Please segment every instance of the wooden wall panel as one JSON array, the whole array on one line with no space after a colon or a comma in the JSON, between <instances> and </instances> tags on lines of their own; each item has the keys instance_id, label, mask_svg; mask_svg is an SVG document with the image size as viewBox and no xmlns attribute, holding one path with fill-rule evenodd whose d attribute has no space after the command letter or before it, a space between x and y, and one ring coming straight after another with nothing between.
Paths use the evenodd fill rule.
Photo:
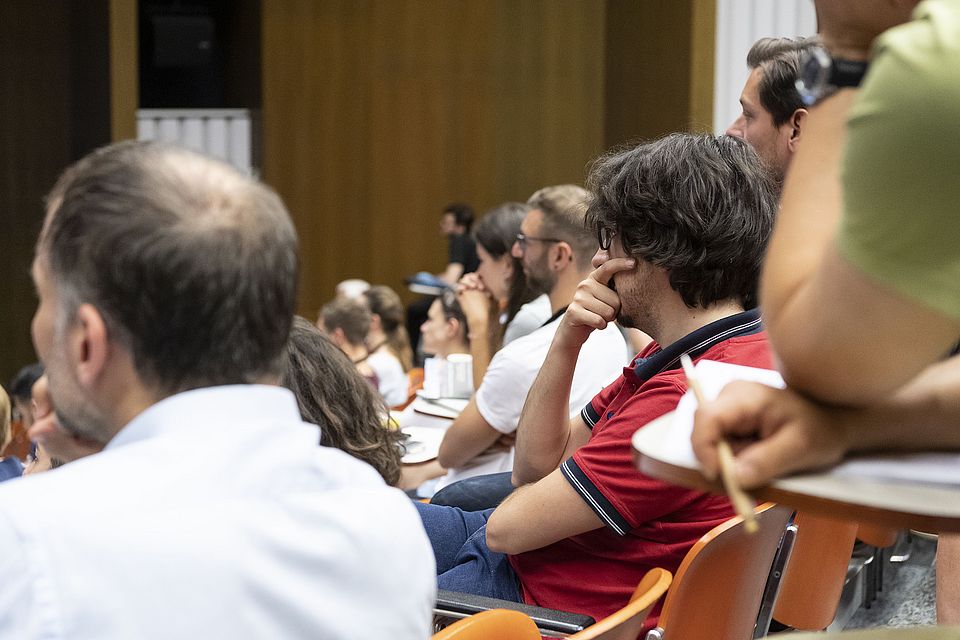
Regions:
<instances>
[{"instance_id":1,"label":"wooden wall panel","mask_svg":"<svg viewBox=\"0 0 960 640\"><path fill-rule=\"evenodd\" d=\"M35 360L29 332L30 321L36 304L29 272L34 243L42 220L42 197L71 158L73 139L71 75L71 6L59 0L15 0L0 3L0 90L0 234L2 245L0 252L0 380L5 385L20 366Z\"/></svg>"},{"instance_id":2,"label":"wooden wall panel","mask_svg":"<svg viewBox=\"0 0 960 640\"><path fill-rule=\"evenodd\" d=\"M28 328L36 303L29 274L34 244L43 218L43 198L65 166L94 148L134 132L136 100L135 0L6 0L0 3L0 180L0 301L0 381L6 383L19 367L35 359ZM111 48L117 59L112 64Z\"/></svg>"},{"instance_id":3,"label":"wooden wall panel","mask_svg":"<svg viewBox=\"0 0 960 640\"><path fill-rule=\"evenodd\" d=\"M386 2L347 0L277 0L262 4L264 178L282 194L293 214L301 236L303 263L301 311L311 317L332 292L336 282L347 277L361 277L402 289L402 277L419 269L439 270L445 261L446 246L436 227L441 208L449 201L466 200L481 211L508 199L522 200L543 184L583 181L585 164L603 149L605 3L573 0L492 0L488 2L449 2L445 0L393 0Z\"/></svg>"},{"instance_id":4,"label":"wooden wall panel","mask_svg":"<svg viewBox=\"0 0 960 640\"><path fill-rule=\"evenodd\" d=\"M136 115L139 99L138 68L138 16L136 0L109 0L109 55L110 77L109 87L111 132L111 140L116 141L136 138Z\"/></svg>"},{"instance_id":5,"label":"wooden wall panel","mask_svg":"<svg viewBox=\"0 0 960 640\"><path fill-rule=\"evenodd\" d=\"M661 0L607 0L605 59L605 142L608 147L631 141L655 138L674 131L708 131L711 129L715 0L689 0L665 2Z\"/></svg>"}]
</instances>

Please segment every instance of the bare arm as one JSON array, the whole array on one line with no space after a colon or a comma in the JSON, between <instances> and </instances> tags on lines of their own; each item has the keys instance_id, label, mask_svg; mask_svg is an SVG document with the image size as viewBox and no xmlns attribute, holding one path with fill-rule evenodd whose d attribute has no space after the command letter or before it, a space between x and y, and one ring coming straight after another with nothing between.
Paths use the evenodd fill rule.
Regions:
<instances>
[{"instance_id":1,"label":"bare arm","mask_svg":"<svg viewBox=\"0 0 960 640\"><path fill-rule=\"evenodd\" d=\"M804 142L794 158L784 190L781 210L766 261L762 283L763 317L778 355L782 371L790 386L827 402L842 404L866 404L894 391L947 350L959 331L954 322L867 277L837 253L835 238L842 205L839 171L844 139L846 114L857 92L847 89L811 111ZM912 340L915 335L925 335L925 340ZM910 349L902 348L909 339Z\"/></svg>"},{"instance_id":2,"label":"bare arm","mask_svg":"<svg viewBox=\"0 0 960 640\"><path fill-rule=\"evenodd\" d=\"M737 471L740 481L748 488L764 484L777 477L799 470L835 463L847 452L884 449L905 450L960 449L960 431L955 427L960 421L960 357L954 357L928 368L889 399L863 409L851 409L825 406L810 400L791 390L780 390L750 383L734 383L725 388L718 398L697 411L693 439L694 449L707 474L715 475L717 470L716 442L727 435L763 438L742 448L737 457Z\"/></svg>"},{"instance_id":3,"label":"bare arm","mask_svg":"<svg viewBox=\"0 0 960 640\"><path fill-rule=\"evenodd\" d=\"M436 276L452 286L456 284L459 279L464 275L464 264L453 262L448 264L444 271Z\"/></svg>"},{"instance_id":4,"label":"bare arm","mask_svg":"<svg viewBox=\"0 0 960 640\"><path fill-rule=\"evenodd\" d=\"M441 465L446 468L456 468L462 466L492 446L503 434L490 426L479 411L476 404L476 394L473 395L467 405L446 432L440 446L438 460Z\"/></svg>"},{"instance_id":5,"label":"bare arm","mask_svg":"<svg viewBox=\"0 0 960 640\"><path fill-rule=\"evenodd\" d=\"M589 439L589 430L578 415L571 421L568 414L570 389L580 350L592 331L605 328L607 324L615 319L620 307L619 297L606 285L614 273L631 268L636 264L633 260L618 258L604 263L579 284L573 300L562 319L543 365L526 398L519 422L512 481L517 486L537 481L556 469L563 460Z\"/></svg>"},{"instance_id":6,"label":"bare arm","mask_svg":"<svg viewBox=\"0 0 960 640\"><path fill-rule=\"evenodd\" d=\"M487 522L486 534L488 547L492 550L504 553L515 554L539 548L563 539L602 527L603 523L563 476L560 470L556 469L540 481L517 489L496 509Z\"/></svg>"},{"instance_id":7,"label":"bare arm","mask_svg":"<svg viewBox=\"0 0 960 640\"><path fill-rule=\"evenodd\" d=\"M457 297L467 322L467 334L472 360L472 369L474 390L478 390L488 366L496 349L492 341L492 335L498 324L498 306L476 274L466 274L459 282L457 288Z\"/></svg>"}]
</instances>

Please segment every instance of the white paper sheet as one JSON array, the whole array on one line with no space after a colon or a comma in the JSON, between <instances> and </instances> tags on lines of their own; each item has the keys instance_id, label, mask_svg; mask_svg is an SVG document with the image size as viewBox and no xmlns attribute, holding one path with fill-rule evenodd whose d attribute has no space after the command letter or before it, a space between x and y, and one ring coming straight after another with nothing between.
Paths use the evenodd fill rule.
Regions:
<instances>
[{"instance_id":1,"label":"white paper sheet","mask_svg":"<svg viewBox=\"0 0 960 640\"><path fill-rule=\"evenodd\" d=\"M901 454L858 456L843 462L834 468L830 473L835 476L851 478L862 478L955 487L960 487L960 453L929 453ZM696 375L706 399L715 399L725 385L734 380L747 380L782 388L784 384L782 377L775 371L754 368L706 360L700 360L695 366ZM688 391L680 401L675 413L669 441L664 444L664 461L690 468L698 468L699 464L694 456L690 442L693 426L693 418L697 403L692 391Z\"/></svg>"}]
</instances>

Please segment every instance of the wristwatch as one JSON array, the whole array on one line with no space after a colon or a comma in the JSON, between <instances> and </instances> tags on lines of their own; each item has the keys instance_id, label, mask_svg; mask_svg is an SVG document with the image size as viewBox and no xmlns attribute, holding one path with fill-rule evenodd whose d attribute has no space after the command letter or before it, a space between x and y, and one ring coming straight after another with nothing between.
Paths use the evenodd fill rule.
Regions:
<instances>
[{"instance_id":1,"label":"wristwatch","mask_svg":"<svg viewBox=\"0 0 960 640\"><path fill-rule=\"evenodd\" d=\"M832 57L822 46L813 46L801 55L799 73L795 85L805 106L811 106L824 99L840 88L859 86L869 66L868 61L858 61Z\"/></svg>"}]
</instances>

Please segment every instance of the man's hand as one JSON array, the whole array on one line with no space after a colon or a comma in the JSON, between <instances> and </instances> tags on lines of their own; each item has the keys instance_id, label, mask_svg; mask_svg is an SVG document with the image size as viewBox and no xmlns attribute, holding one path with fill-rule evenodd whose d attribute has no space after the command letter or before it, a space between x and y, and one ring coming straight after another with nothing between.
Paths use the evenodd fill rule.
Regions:
<instances>
[{"instance_id":1,"label":"man's hand","mask_svg":"<svg viewBox=\"0 0 960 640\"><path fill-rule=\"evenodd\" d=\"M585 279L579 283L572 302L568 307L555 338L556 343L572 349L579 349L588 338L592 330L603 330L608 323L615 320L620 310L621 302L617 292L609 287L609 282L616 273L633 269L637 262L631 258L615 258L606 261Z\"/></svg>"},{"instance_id":2,"label":"man's hand","mask_svg":"<svg viewBox=\"0 0 960 640\"><path fill-rule=\"evenodd\" d=\"M102 451L103 445L99 443L77 437L69 433L61 427L57 419L49 390L47 374L43 374L32 387L32 409L34 421L28 432L30 439L43 446L51 457L67 462L81 458Z\"/></svg>"},{"instance_id":3,"label":"man's hand","mask_svg":"<svg viewBox=\"0 0 960 640\"><path fill-rule=\"evenodd\" d=\"M845 409L822 407L792 391L749 382L732 382L725 387L717 399L699 408L695 415L692 443L694 451L708 477L715 478L720 470L716 444L722 439L728 440L736 452L736 479L747 490L766 484L773 479L799 470L819 467L837 463L849 449L843 424Z\"/></svg>"}]
</instances>

